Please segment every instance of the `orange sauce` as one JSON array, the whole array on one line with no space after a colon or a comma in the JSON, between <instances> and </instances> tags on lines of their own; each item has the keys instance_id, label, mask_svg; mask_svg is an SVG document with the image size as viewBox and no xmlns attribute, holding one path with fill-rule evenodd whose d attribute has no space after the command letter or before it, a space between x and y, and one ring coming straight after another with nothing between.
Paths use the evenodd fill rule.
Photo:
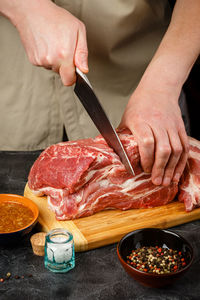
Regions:
<instances>
[{"instance_id":1,"label":"orange sauce","mask_svg":"<svg viewBox=\"0 0 200 300\"><path fill-rule=\"evenodd\" d=\"M6 201L0 203L0 233L7 233L16 231L21 229L25 227L29 224L30 224L34 217L32 210L22 204L16 202L12 202Z\"/></svg>"}]
</instances>

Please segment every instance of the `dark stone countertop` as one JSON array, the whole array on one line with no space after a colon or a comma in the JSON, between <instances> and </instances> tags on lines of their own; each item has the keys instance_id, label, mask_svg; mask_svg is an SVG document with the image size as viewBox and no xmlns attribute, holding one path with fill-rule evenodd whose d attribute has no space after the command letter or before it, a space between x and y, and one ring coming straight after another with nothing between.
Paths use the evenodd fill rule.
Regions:
<instances>
[{"instance_id":1,"label":"dark stone countertop","mask_svg":"<svg viewBox=\"0 0 200 300\"><path fill-rule=\"evenodd\" d=\"M34 255L30 244L30 235L38 230L36 228L17 245L11 247L5 246L0 246L0 278L5 276L7 272L11 272L13 277L4 282L0 282L0 299L4 300L11 299L42 300L49 299L90 300L120 300L125 299L152 300L161 299L159 300L178 299L184 300L195 299L200 299L200 221L196 221L172 228L175 232L179 233L190 241L194 248L195 257L194 262L190 270L178 281L173 285L160 289L154 289L141 286L125 273L118 260L116 252L116 244L82 253L76 253L76 267L68 273L60 274L56 274L45 269L43 261L45 258ZM29 171L32 164L39 154L39 152L0 152L0 193L12 193L22 195ZM25 276L25 278L15 279L14 275ZM27 274L32 274L32 277L27 277Z\"/></svg>"}]
</instances>

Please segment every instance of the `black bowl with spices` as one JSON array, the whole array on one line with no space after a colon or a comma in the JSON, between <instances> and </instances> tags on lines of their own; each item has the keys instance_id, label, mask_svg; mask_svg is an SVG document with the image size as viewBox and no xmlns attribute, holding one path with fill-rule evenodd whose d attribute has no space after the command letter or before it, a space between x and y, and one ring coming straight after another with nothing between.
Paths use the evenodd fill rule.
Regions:
<instances>
[{"instance_id":1,"label":"black bowl with spices","mask_svg":"<svg viewBox=\"0 0 200 300\"><path fill-rule=\"evenodd\" d=\"M144 228L146 229L137 230L129 233L122 238L118 244L117 249L118 257L126 272L136 280L146 286L159 288L174 283L174 281L182 276L191 266L193 259L193 250L189 242L179 235L169 230L164 230L156 228Z\"/></svg>"}]
</instances>

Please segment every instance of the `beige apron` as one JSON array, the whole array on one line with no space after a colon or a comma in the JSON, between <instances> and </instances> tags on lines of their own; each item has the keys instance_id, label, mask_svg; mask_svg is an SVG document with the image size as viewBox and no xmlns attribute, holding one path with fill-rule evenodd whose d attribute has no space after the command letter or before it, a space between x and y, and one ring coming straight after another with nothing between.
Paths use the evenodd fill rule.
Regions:
<instances>
[{"instance_id":1,"label":"beige apron","mask_svg":"<svg viewBox=\"0 0 200 300\"><path fill-rule=\"evenodd\" d=\"M66 9L78 18L83 21L86 26L89 52L89 72L88 76L107 114L115 127L119 124L124 109L131 94L136 87L147 65L154 53L169 23L170 15L169 1L159 0L55 0L56 4ZM49 70L33 66L29 63L17 32L13 25L5 18L0 15L0 150L32 150L43 149L52 144L62 140L64 125L69 139L74 139L94 137L98 132L74 93L72 88L64 87L58 75Z\"/></svg>"}]
</instances>

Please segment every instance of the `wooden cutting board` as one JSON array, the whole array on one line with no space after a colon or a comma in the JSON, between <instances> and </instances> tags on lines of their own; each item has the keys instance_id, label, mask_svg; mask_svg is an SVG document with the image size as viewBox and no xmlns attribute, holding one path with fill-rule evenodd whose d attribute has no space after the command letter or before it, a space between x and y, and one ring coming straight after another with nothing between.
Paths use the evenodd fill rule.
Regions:
<instances>
[{"instance_id":1,"label":"wooden cutting board","mask_svg":"<svg viewBox=\"0 0 200 300\"><path fill-rule=\"evenodd\" d=\"M88 217L81 218L71 221L57 221L53 212L49 210L46 197L36 197L31 191L27 184L24 191L24 196L30 199L36 203L40 211L39 218L39 222L43 231L47 232L55 228L65 228L73 234L75 243L75 250L79 252L100 247L106 245L114 243L119 241L123 235L133 230L149 227L167 228L189 222L200 218L200 208L194 210L190 212L185 212L184 204L176 201L163 206L147 209L134 209L125 211L117 210L108 210L100 212Z\"/></svg>"}]
</instances>

